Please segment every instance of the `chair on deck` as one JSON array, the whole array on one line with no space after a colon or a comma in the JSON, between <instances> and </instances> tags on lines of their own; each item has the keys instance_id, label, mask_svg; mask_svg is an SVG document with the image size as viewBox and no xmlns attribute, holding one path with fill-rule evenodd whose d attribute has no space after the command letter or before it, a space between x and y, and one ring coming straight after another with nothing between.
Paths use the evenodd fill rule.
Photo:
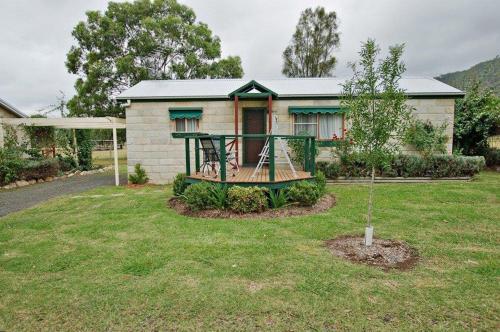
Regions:
<instances>
[{"instance_id":1,"label":"chair on deck","mask_svg":"<svg viewBox=\"0 0 500 332\"><path fill-rule=\"evenodd\" d=\"M213 139L210 137L199 138L201 145L201 149L203 153L203 162L200 168L203 177L209 177L211 172L215 173L213 177L218 177L220 168L220 145L218 139ZM234 152L235 139L227 144L226 145L226 163L229 164L230 168L232 171L232 176L235 176L238 171L239 173L239 167L238 162L235 151Z\"/></svg>"}]
</instances>

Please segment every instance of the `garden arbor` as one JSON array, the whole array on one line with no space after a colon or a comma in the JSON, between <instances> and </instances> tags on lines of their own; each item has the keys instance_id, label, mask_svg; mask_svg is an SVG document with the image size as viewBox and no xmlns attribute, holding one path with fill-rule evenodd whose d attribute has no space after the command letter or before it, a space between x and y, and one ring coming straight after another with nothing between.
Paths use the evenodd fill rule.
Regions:
<instances>
[{"instance_id":1,"label":"garden arbor","mask_svg":"<svg viewBox=\"0 0 500 332\"><path fill-rule=\"evenodd\" d=\"M113 117L76 117L74 118L0 118L0 134L3 138L3 124L18 126L22 125L26 126L47 127L51 127L63 129L111 129L113 132L114 168L115 176L115 186L119 185L118 155L117 144L117 129L122 129L126 128L126 123L124 119ZM75 135L73 140L76 140Z\"/></svg>"}]
</instances>

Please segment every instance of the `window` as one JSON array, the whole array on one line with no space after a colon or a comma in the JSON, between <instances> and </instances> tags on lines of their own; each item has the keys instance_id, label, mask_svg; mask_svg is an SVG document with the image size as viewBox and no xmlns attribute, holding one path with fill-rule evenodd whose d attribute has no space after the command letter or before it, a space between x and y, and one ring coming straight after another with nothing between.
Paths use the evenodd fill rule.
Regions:
<instances>
[{"instance_id":1,"label":"window","mask_svg":"<svg viewBox=\"0 0 500 332\"><path fill-rule=\"evenodd\" d=\"M189 119L184 118L180 119L175 119L175 131L178 132L197 132L198 130L198 119Z\"/></svg>"},{"instance_id":2,"label":"window","mask_svg":"<svg viewBox=\"0 0 500 332\"><path fill-rule=\"evenodd\" d=\"M335 136L339 138L343 136L343 114L295 114L294 130L294 134L297 135L306 133L320 139L324 140L331 139Z\"/></svg>"}]
</instances>

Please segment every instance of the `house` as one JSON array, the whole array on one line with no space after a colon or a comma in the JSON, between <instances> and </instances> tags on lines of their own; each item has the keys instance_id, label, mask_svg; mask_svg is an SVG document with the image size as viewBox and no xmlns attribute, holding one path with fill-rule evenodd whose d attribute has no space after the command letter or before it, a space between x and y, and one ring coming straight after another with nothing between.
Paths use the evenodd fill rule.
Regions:
<instances>
[{"instance_id":1,"label":"house","mask_svg":"<svg viewBox=\"0 0 500 332\"><path fill-rule=\"evenodd\" d=\"M25 118L28 116L22 112L4 100L0 98L0 118ZM0 147L3 147L4 139L4 132L0 125Z\"/></svg>"},{"instance_id":2,"label":"house","mask_svg":"<svg viewBox=\"0 0 500 332\"><path fill-rule=\"evenodd\" d=\"M335 144L333 137L342 138L346 126L345 117L340 107L340 100L343 80L339 78L286 78L258 80L232 79L167 80L143 81L120 94L117 98L126 108L128 171L132 173L135 163L141 163L153 183L169 183L177 173L185 172L185 141L179 138L187 133L198 132L213 134L264 134L269 132L276 118L279 129L275 134L292 135L306 132L316 137L316 144L320 151L319 159L331 157L331 146ZM463 92L431 78L408 77L400 79L400 85L406 92L409 104L414 107L414 117L424 120L429 120L436 125L447 123L448 144L446 149L451 155L455 98L463 96ZM236 142L239 163L243 166L254 166L265 141L240 137Z\"/></svg>"}]
</instances>

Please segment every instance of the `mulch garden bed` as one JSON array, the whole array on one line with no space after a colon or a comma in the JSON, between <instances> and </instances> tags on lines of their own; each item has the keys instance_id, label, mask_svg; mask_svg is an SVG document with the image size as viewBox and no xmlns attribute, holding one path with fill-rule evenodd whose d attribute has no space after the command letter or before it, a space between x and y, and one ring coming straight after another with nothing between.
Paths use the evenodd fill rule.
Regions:
<instances>
[{"instance_id":1,"label":"mulch garden bed","mask_svg":"<svg viewBox=\"0 0 500 332\"><path fill-rule=\"evenodd\" d=\"M355 263L360 263L368 265L380 267L387 271L392 269L403 270L408 270L414 267L418 261L419 257L417 251L406 243L402 241L374 238L372 246L368 247L364 245L364 237L360 236L343 236L335 239L327 240L326 245L334 255L351 261Z\"/></svg>"},{"instance_id":2,"label":"mulch garden bed","mask_svg":"<svg viewBox=\"0 0 500 332\"><path fill-rule=\"evenodd\" d=\"M169 207L173 209L179 214L192 217L205 218L239 219L264 219L284 217L298 216L315 214L323 212L333 207L336 203L335 196L328 194L322 197L318 202L318 203L311 207L305 207L294 205L289 205L285 207L277 209L269 209L259 213L249 213L241 214L228 210L222 210L212 209L208 210L192 211L182 199L178 197L173 197L168 200Z\"/></svg>"}]
</instances>

